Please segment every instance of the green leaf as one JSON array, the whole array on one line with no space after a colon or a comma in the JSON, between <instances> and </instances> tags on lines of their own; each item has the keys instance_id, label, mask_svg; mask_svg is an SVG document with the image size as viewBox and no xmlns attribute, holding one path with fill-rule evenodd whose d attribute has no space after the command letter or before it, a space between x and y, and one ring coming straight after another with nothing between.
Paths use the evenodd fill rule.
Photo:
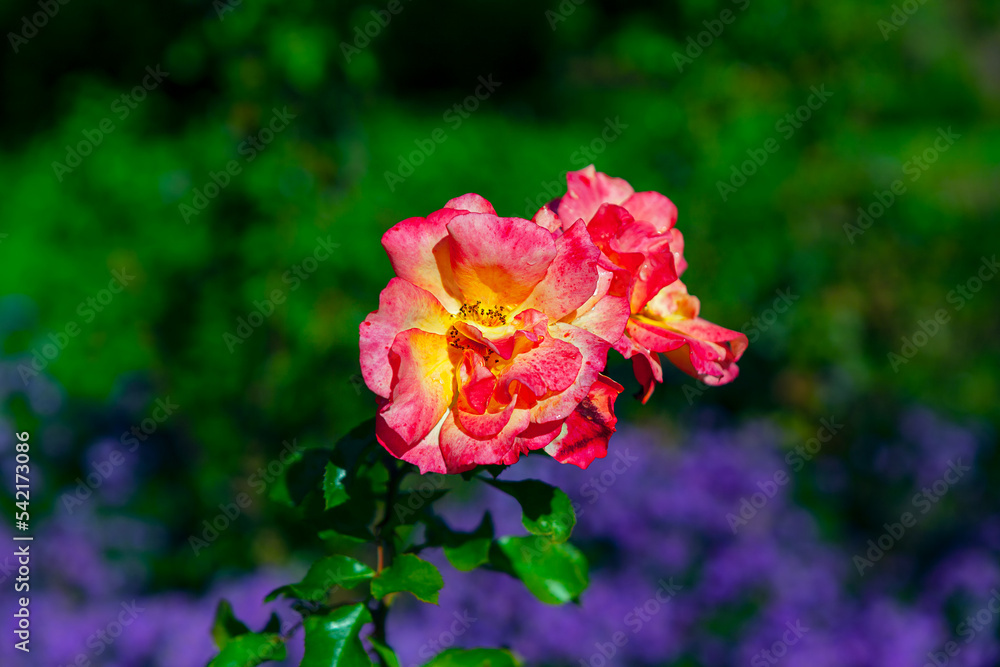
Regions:
<instances>
[{"instance_id":1,"label":"green leaf","mask_svg":"<svg viewBox=\"0 0 1000 667\"><path fill-rule=\"evenodd\" d=\"M373 579L371 588L372 594L376 599L380 599L387 595L398 592L410 592L422 601L437 604L438 593L444 585L443 579L438 569L434 565L411 554L404 554L397 557L389 568L385 569Z\"/></svg>"},{"instance_id":2,"label":"green leaf","mask_svg":"<svg viewBox=\"0 0 1000 667\"><path fill-rule=\"evenodd\" d=\"M332 450L324 448L311 448L298 453L297 458L286 466L285 479L288 494L293 504L297 506L302 504L308 494L321 486L327 464L330 460Z\"/></svg>"},{"instance_id":3,"label":"green leaf","mask_svg":"<svg viewBox=\"0 0 1000 667\"><path fill-rule=\"evenodd\" d=\"M484 480L489 484L515 498L522 507L522 523L530 533L547 537L556 542L564 542L569 539L576 522L575 512L570 499L563 491L538 480L529 480L512 482L492 480Z\"/></svg>"},{"instance_id":4,"label":"green leaf","mask_svg":"<svg viewBox=\"0 0 1000 667\"><path fill-rule=\"evenodd\" d=\"M494 535L494 528L491 516L487 511L479 526L471 533L454 532L450 531L444 538L444 554L452 565L460 571L469 571L489 561L489 551Z\"/></svg>"},{"instance_id":5,"label":"green leaf","mask_svg":"<svg viewBox=\"0 0 1000 667\"><path fill-rule=\"evenodd\" d=\"M223 599L218 602L214 623L211 632L214 642L221 651L233 638L249 633L249 628L235 617L231 604L227 600Z\"/></svg>"},{"instance_id":6,"label":"green leaf","mask_svg":"<svg viewBox=\"0 0 1000 667\"><path fill-rule=\"evenodd\" d=\"M208 667L254 667L268 661L284 660L286 656L286 651L283 638L277 634L267 634L247 633L230 639L214 659L209 663Z\"/></svg>"},{"instance_id":7,"label":"green leaf","mask_svg":"<svg viewBox=\"0 0 1000 667\"><path fill-rule=\"evenodd\" d=\"M305 652L300 667L371 667L372 663L362 645L358 635L363 626L372 621L370 613L364 603L360 603L335 609L326 615L312 615L305 619Z\"/></svg>"},{"instance_id":8,"label":"green leaf","mask_svg":"<svg viewBox=\"0 0 1000 667\"><path fill-rule=\"evenodd\" d=\"M340 533L335 530L330 529L323 530L318 533L319 538L324 541L329 550L334 552L347 551L351 551L370 541L354 536Z\"/></svg>"},{"instance_id":9,"label":"green leaf","mask_svg":"<svg viewBox=\"0 0 1000 667\"><path fill-rule=\"evenodd\" d=\"M542 537L513 537L507 536L496 541L497 548L491 551L491 563L497 568L521 579L531 593L543 602L555 605L577 600L588 584L588 567L586 559L580 551L570 544L552 542Z\"/></svg>"},{"instance_id":10,"label":"green leaf","mask_svg":"<svg viewBox=\"0 0 1000 667\"><path fill-rule=\"evenodd\" d=\"M425 665L425 667L517 667L520 663L509 651L501 649L449 649L438 654L435 658Z\"/></svg>"},{"instance_id":11,"label":"green leaf","mask_svg":"<svg viewBox=\"0 0 1000 667\"><path fill-rule=\"evenodd\" d=\"M394 651L387 645L377 640L373 637L369 637L368 640L374 649L385 662L388 667L401 667L399 660Z\"/></svg>"},{"instance_id":12,"label":"green leaf","mask_svg":"<svg viewBox=\"0 0 1000 667\"><path fill-rule=\"evenodd\" d=\"M331 509L346 502L349 498L345 485L345 481L347 476L347 471L335 465L331 462L327 462L324 474L323 487L325 509Z\"/></svg>"},{"instance_id":13,"label":"green leaf","mask_svg":"<svg viewBox=\"0 0 1000 667\"><path fill-rule=\"evenodd\" d=\"M283 586L273 591L265 598L265 602L271 601L280 595L311 601L322 601L326 599L329 590L335 585L347 589L352 589L362 582L373 577L375 572L366 565L350 557L339 555L322 558L313 564L305 576L299 583Z\"/></svg>"}]
</instances>

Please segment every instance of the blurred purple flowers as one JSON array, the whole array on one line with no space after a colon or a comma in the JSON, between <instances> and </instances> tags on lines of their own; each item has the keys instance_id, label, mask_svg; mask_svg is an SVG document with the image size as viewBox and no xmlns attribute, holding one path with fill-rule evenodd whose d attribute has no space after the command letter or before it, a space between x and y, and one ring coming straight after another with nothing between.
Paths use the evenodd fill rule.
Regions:
<instances>
[{"instance_id":1,"label":"blurred purple flowers","mask_svg":"<svg viewBox=\"0 0 1000 667\"><path fill-rule=\"evenodd\" d=\"M439 609L413 606L390 617L390 636L406 667L420 663L447 646L509 645L534 665L787 665L791 667L921 667L938 653L957 666L995 665L1000 654L996 631L1000 614L974 614L985 607L999 583L995 518L959 514L972 512L987 480L972 475L950 492L949 504L937 506L865 577L860 576L851 559L875 535L837 522L849 508L850 496L842 487L825 493L815 477L846 472L828 469L858 458L846 441L849 456L821 456L795 473L785 462L780 431L762 422L737 429L701 428L679 445L649 431L621 431L614 454L581 472L532 457L504 475L541 478L565 490L577 503L579 518L573 541L585 548L592 562L591 583L579 606L549 607L537 602L516 581L492 572L459 573L438 557L446 582ZM891 459L894 476L903 483L899 507L909 507L910 496L958 457L971 465L983 438L918 409L903 417L900 440L879 444L850 479L887 473L881 462ZM523 533L510 502L503 494L490 494L480 500L451 498L441 512L461 529L474 528L483 509L492 509L500 533ZM741 501L766 488L774 493L734 535L726 514L738 513ZM809 494L809 505L843 504L834 512L810 514L790 494ZM893 505L870 509L880 529L882 518L900 515ZM778 470L787 472L791 483L768 487ZM682 588L668 599L661 591L672 582ZM948 641L955 641L952 657L943 652ZM945 525L949 541L935 543ZM882 502L896 502L887 491ZM973 624L960 625L972 613Z\"/></svg>"},{"instance_id":2,"label":"blurred purple flowers","mask_svg":"<svg viewBox=\"0 0 1000 667\"><path fill-rule=\"evenodd\" d=\"M439 607L419 605L404 595L390 618L389 637L406 667L420 664L448 646L511 646L532 665L787 665L791 667L918 667L933 663L973 667L998 664L1000 647L991 599L1000 588L1000 521L994 484L976 465L992 455L990 434L948 423L923 409L904 414L893 437L879 439L863 433L840 433L800 467L787 463L786 432L763 420L735 429L704 424L682 438L650 430L622 430L613 452L584 471L531 455L503 478L540 478L566 490L576 503L578 523L573 539L591 560L591 583L579 606L552 607L541 604L515 580L487 571L456 573L438 551L423 554L440 567L446 580ZM215 652L208 632L218 599L225 597L250 627L261 628L274 608L288 624L296 616L286 607L259 604L268 591L294 578L294 573L263 570L249 575L221 575L199 594L158 590L148 567L150 554L170 550L172 538L160 526L128 517L123 508L142 483L139 467L130 460L84 505L69 513L57 504L51 517L36 519L31 581L33 642L30 657L15 651L11 641L0 642L0 664L56 665L89 664L110 667L180 667L204 665ZM956 459L972 468L862 577L852 559L904 511L914 511L913 495L939 478ZM503 493L469 494L470 484L439 503L439 510L456 529L473 530L484 511L491 508L498 534L523 534L516 503ZM0 554L0 606L13 610L14 558ZM106 459L115 442L97 438L82 456L85 467ZM59 424L48 424L40 441L57 449ZM40 474L37 489L54 498L73 488L53 489ZM287 664L299 664L302 642L291 642ZM31 401L41 404L58 395L41 393ZM0 528L0 543L10 543L9 528ZM1 622L10 638L13 618Z\"/></svg>"}]
</instances>

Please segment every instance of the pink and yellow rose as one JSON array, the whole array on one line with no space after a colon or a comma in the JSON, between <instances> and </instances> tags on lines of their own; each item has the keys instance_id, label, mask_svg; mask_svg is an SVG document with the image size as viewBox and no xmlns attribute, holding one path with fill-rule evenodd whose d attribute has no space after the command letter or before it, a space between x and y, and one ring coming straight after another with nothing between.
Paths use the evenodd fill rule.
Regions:
<instances>
[{"instance_id":1,"label":"pink and yellow rose","mask_svg":"<svg viewBox=\"0 0 1000 667\"><path fill-rule=\"evenodd\" d=\"M680 276L687 267L683 254L683 238L676 226L677 208L669 199L656 192L635 192L625 180L607 176L591 167L567 174L568 193L545 206L533 217L537 222L555 230L584 220L594 240L602 252L601 263L616 275L616 294L625 294L629 300L630 315L625 334L614 347L632 361L635 374L643 388L640 395L645 404L657 383L663 381L660 353L684 372L710 385L730 383L738 374L737 362L749 344L745 335L714 324L699 317L700 301L689 294Z\"/></svg>"},{"instance_id":2,"label":"pink and yellow rose","mask_svg":"<svg viewBox=\"0 0 1000 667\"><path fill-rule=\"evenodd\" d=\"M608 350L621 338L630 313L627 300L610 292L597 267L601 254L583 223L554 232L529 220L499 217L486 199L470 194L453 200L426 218L411 218L396 224L381 240L397 275L380 295L380 307L361 324L361 365L365 382L380 400L375 432L380 443L395 456L419 466L421 472L457 473L482 464L512 464L524 453L542 448L556 459L585 467L595 458L606 456L608 439L615 429L613 402L623 387L602 375Z\"/></svg>"},{"instance_id":3,"label":"pink and yellow rose","mask_svg":"<svg viewBox=\"0 0 1000 667\"><path fill-rule=\"evenodd\" d=\"M512 464L526 452L542 449L558 460L584 467L607 453L608 439L615 430L614 400L624 388L602 374L610 348L632 359L644 403L663 378L660 353L685 372L710 384L722 384L737 377L737 362L748 344L745 336L699 318L700 303L679 279L686 267L675 205L658 192L636 193L627 182L598 173L592 167L567 174L568 193L540 209L531 221L498 216L489 202L474 193L457 198L427 217L406 219L388 230L381 240L397 275L381 293L379 308L361 324L361 367L366 383L379 399L375 437L394 456L417 465L422 472L458 473L483 464Z\"/></svg>"}]
</instances>

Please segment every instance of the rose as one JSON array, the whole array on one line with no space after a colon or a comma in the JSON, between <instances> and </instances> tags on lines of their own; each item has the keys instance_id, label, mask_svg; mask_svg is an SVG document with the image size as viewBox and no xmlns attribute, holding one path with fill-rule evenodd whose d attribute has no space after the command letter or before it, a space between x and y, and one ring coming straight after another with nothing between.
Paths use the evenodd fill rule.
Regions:
<instances>
[{"instance_id":1,"label":"rose","mask_svg":"<svg viewBox=\"0 0 1000 667\"><path fill-rule=\"evenodd\" d=\"M428 217L406 219L388 230L381 240L397 275L381 293L379 308L360 325L361 367L366 384L379 398L375 437L392 455L417 465L422 472L461 472L482 464L512 464L524 453L542 448L556 459L583 467L607 453L608 439L615 429L614 400L623 387L602 375L608 350L622 337L629 314L628 300L612 288L609 270L598 267L602 255L583 222L554 230L524 219L499 217L485 198L471 194L452 200Z\"/></svg>"},{"instance_id":2,"label":"rose","mask_svg":"<svg viewBox=\"0 0 1000 667\"><path fill-rule=\"evenodd\" d=\"M676 228L677 208L667 197L655 192L636 193L625 180L610 177L590 167L567 174L567 194L541 208L532 219L556 233L583 221L602 254L599 265L613 277L609 293L629 298L630 315L625 334L614 346L627 358L631 358L636 376L643 388L641 395L644 403L648 400L657 382L664 380L658 353L664 353L678 368L708 384L725 384L738 375L737 362L748 345L746 336L699 318L700 303L679 279L687 266L683 256L683 237Z\"/></svg>"}]
</instances>

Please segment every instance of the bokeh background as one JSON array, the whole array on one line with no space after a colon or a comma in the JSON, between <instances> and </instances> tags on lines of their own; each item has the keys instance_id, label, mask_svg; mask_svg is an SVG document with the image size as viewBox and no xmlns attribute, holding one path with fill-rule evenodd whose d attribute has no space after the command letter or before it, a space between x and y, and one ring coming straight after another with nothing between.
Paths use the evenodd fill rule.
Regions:
<instances>
[{"instance_id":1,"label":"bokeh background","mask_svg":"<svg viewBox=\"0 0 1000 667\"><path fill-rule=\"evenodd\" d=\"M8 1L1 4L0 187L0 496L4 511L0 542L12 545L15 431L31 433L32 654L15 653L11 633L0 642L4 665L202 666L213 653L209 628L216 601L226 595L240 616L260 626L269 613L260 600L273 586L293 580L322 548L265 473L287 444L330 443L370 414L375 403L359 377L357 329L392 273L378 239L397 220L434 211L453 196L477 191L505 215L526 216L564 188L566 171L588 165L667 195L678 205L690 269L684 277L707 318L751 336L736 383L708 389L673 371L646 407L623 394L611 457L586 472L531 457L515 474L558 482L584 507L575 539L592 562L592 585L579 607L546 608L500 574L461 575L442 563L447 584L440 609L404 604L389 630L407 666L448 645L508 644L536 665L856 665L999 664L998 619L987 605L1000 581L1000 496L996 429L1000 359L995 256L1000 240L1000 5L984 1L824 2L763 0L612 3L600 0L371 3L255 0L149 3ZM487 505L516 532L516 508L460 488L449 510L471 527ZM780 469L791 478L735 536L726 518ZM861 575L854 560L908 510L919 520ZM637 629L627 616L672 577L683 588ZM784 458L819 432L824 419L843 426L797 471ZM969 469L922 513L913 495L933 486L959 458ZM205 547L192 544L242 491L253 499ZM13 610L13 546L0 548L0 603ZM629 364L613 358L609 373L634 391ZM600 650L619 630L629 640L609 659ZM639 463L612 470L615 452L627 450ZM455 612L479 619L452 636ZM959 624L980 611L975 632Z\"/></svg>"}]
</instances>

